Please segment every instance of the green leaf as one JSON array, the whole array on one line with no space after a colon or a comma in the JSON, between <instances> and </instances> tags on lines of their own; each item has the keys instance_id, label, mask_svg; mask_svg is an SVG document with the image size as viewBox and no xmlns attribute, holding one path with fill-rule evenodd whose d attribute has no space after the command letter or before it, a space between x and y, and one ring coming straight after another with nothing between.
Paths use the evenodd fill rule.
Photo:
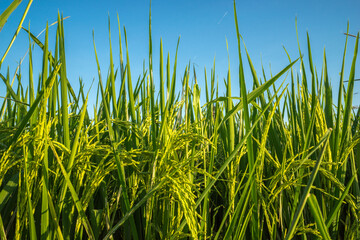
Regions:
<instances>
[{"instance_id":1,"label":"green leaf","mask_svg":"<svg viewBox=\"0 0 360 240\"><path fill-rule=\"evenodd\" d=\"M8 7L0 16L0 33L7 20L11 14L18 6L22 1L23 0L14 0Z\"/></svg>"},{"instance_id":2,"label":"green leaf","mask_svg":"<svg viewBox=\"0 0 360 240\"><path fill-rule=\"evenodd\" d=\"M1 192L0 193L0 213L6 205L7 201L8 201L15 190L17 189L19 180L19 174L17 173L13 175L12 176L8 181L2 188Z\"/></svg>"},{"instance_id":3,"label":"green leaf","mask_svg":"<svg viewBox=\"0 0 360 240\"><path fill-rule=\"evenodd\" d=\"M316 223L318 229L323 239L330 240L331 238L329 234L328 230L321 212L321 209L314 194L310 194L309 198L307 203L309 204L310 208L311 211Z\"/></svg>"},{"instance_id":4,"label":"green leaf","mask_svg":"<svg viewBox=\"0 0 360 240\"><path fill-rule=\"evenodd\" d=\"M23 14L16 31L3 56L0 61L0 69L3 62L14 42L18 34L21 29L23 23L28 12L33 1L34 0L29 0L28 4ZM18 4L16 3L20 0L14 0L13 2L8 8L0 17L0 32L7 19L11 13L16 8Z\"/></svg>"}]
</instances>

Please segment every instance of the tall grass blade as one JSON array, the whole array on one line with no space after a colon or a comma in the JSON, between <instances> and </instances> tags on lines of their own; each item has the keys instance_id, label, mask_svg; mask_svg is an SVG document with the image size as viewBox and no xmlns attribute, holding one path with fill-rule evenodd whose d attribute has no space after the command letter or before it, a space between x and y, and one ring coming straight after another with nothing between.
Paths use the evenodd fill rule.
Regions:
<instances>
[{"instance_id":1,"label":"tall grass blade","mask_svg":"<svg viewBox=\"0 0 360 240\"><path fill-rule=\"evenodd\" d=\"M319 205L315 195L314 194L310 194L307 204L308 203L310 207L310 209L314 217L317 227L318 228L323 239L325 239L330 240L331 238L326 225Z\"/></svg>"},{"instance_id":2,"label":"tall grass blade","mask_svg":"<svg viewBox=\"0 0 360 240\"><path fill-rule=\"evenodd\" d=\"M29 1L25 10L23 14L19 24L16 31L11 40L7 48L0 61L0 68L1 70L1 66L4 60L11 48L17 36L21 29L23 23L28 12L33 1L34 0L29 0ZM6 14L3 16L2 14L0 17L0 32L2 28L2 27L5 23L1 21L5 20L6 21L8 14L10 14L9 12L14 10L14 6L15 8L16 6L15 0L13 1L14 5L11 4L8 9L9 11L4 13Z\"/></svg>"},{"instance_id":3,"label":"tall grass blade","mask_svg":"<svg viewBox=\"0 0 360 240\"><path fill-rule=\"evenodd\" d=\"M235 0L234 1L234 15L236 31L237 35L239 62L239 81L240 89L243 105L244 114L245 130L247 132L249 131L251 126L248 105L248 100L244 73L242 59L240 41L240 37L236 9ZM252 203L254 204L252 218L251 216L252 230L252 239L258 239L259 237L258 232L259 234L258 217L258 213L257 202L258 202L256 185L253 185L251 189L252 199ZM252 138L247 138L247 151L249 163L249 172L254 168L254 151L253 142Z\"/></svg>"},{"instance_id":4,"label":"tall grass blade","mask_svg":"<svg viewBox=\"0 0 360 240\"><path fill-rule=\"evenodd\" d=\"M29 179L28 174L28 167L27 158L28 154L26 146L23 147L24 163L24 175L26 192L27 200L27 208L29 216L29 232L30 238L31 240L35 240L37 239L36 232L35 220L34 217L30 190L28 180Z\"/></svg>"},{"instance_id":5,"label":"tall grass blade","mask_svg":"<svg viewBox=\"0 0 360 240\"><path fill-rule=\"evenodd\" d=\"M18 7L22 0L13 0L13 1L0 16L0 33L7 20L14 10Z\"/></svg>"}]
</instances>

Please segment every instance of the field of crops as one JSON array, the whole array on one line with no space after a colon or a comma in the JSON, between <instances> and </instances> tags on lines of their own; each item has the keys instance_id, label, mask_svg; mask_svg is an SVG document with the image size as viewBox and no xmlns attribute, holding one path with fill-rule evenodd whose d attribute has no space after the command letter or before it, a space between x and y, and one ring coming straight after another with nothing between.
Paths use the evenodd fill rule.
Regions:
<instances>
[{"instance_id":1,"label":"field of crops","mask_svg":"<svg viewBox=\"0 0 360 240\"><path fill-rule=\"evenodd\" d=\"M78 92L71 87L71 79L67 78L63 21L60 15L56 24L56 42L48 43L48 26L45 31L45 41L41 42L27 29L21 27L28 7L17 31L27 31L29 39L28 62L22 63L22 68L29 68L29 76L8 72L6 66L1 66L12 44L8 48L0 61L0 76L7 91L0 94L4 99L0 112L0 239L266 239L360 239L360 144L359 109L352 104L355 80L355 68L358 49L359 33L356 39L354 53L347 53L347 35L344 51L339 85L333 87L338 93L338 99L333 98L333 89L329 80L325 51L322 66L316 70L313 64L309 36L306 51L309 58L289 58L289 64L271 78L256 72L238 29L236 11L234 17L238 39L239 79L231 79L230 70L225 78L226 94L220 95L214 64L211 70L203 75L188 66L184 69L177 69L177 51L174 59L164 57L162 41L159 61L160 69L153 69L151 22L149 17L149 67L137 81L132 80L126 32L119 24L118 38L120 66L114 66L110 35L110 57L108 69L101 69L96 56L99 75L93 85L97 90L95 109L88 107L88 95L82 83ZM34 79L33 66L34 61L42 61L42 72ZM352 56L350 75L345 75L345 54ZM33 47L42 49L43 59L32 58ZM200 105L200 85L205 86L206 104ZM240 91L231 88L232 81L239 81ZM244 67L250 67L252 75L244 76ZM159 71L159 79L154 79L153 71ZM295 72L293 66L299 66L301 73ZM120 89L115 88L115 82L120 83ZM299 46L299 57L304 54ZM305 65L311 70L305 72Z\"/></svg>"}]
</instances>

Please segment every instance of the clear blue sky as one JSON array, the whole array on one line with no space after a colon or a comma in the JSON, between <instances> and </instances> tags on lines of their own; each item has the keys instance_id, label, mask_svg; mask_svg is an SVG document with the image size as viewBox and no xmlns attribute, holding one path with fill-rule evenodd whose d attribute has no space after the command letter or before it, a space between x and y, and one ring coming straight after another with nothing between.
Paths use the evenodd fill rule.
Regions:
<instances>
[{"instance_id":1,"label":"clear blue sky","mask_svg":"<svg viewBox=\"0 0 360 240\"><path fill-rule=\"evenodd\" d=\"M307 60L306 32L309 31L313 57L320 77L324 47L326 48L328 68L335 95L339 80L339 75L344 47L347 22L350 21L350 33L356 35L360 28L360 0L345 0L341 2L336 0L302 1L285 0L269 1L262 0L254 1L237 1L237 8L240 33L244 38L259 77L261 73L261 60L268 78L271 71L274 75L289 63L282 46L286 47L292 59L296 59L299 55L297 45L295 26L295 20L297 16L300 42L304 56ZM92 31L94 30L96 43L102 69L103 78L105 78L108 70L109 62L108 18L110 16L115 67L119 66L117 12L119 16L121 25L126 27L128 38L132 76L134 80L141 74L144 60L148 67L148 25L149 1L112 0L95 1L71 0L34 0L24 24L26 28L30 22L32 32L36 35L45 28L47 22L52 23L57 20L58 9L65 16L71 16L65 22L65 31L68 77L75 90L78 89L78 78L83 78L87 90L94 78L97 84L97 72L92 40ZM157 80L159 65L159 43L162 36L164 47L164 56L170 51L171 65L174 61L175 51L178 37L181 36L178 59L177 86L180 86L180 80L186 65L190 62L195 65L200 86L204 90L204 69L206 65L209 75L215 56L216 58L216 74L221 85L227 72L228 58L226 47L226 39L228 40L232 77L233 95L239 96L237 72L238 68L237 46L233 10L233 0L184 0L180 1L170 0L152 0L152 27L154 75ZM21 31L0 71L4 76L8 65L12 75L17 65L28 49L28 35ZM0 33L0 55L2 56L13 34L27 3L23 0L20 6L10 17L7 23ZM347 78L354 50L355 38L349 38L345 78ZM34 56L36 62L34 76L38 76L41 60L41 53L38 49ZM22 70L23 82L27 82L28 58L25 58ZM0 13L10 4L12 0L0 0ZM245 73L249 90L252 80L247 63ZM50 45L54 46L55 26L50 29ZM5 84L0 81L0 96L5 96ZM354 96L354 104L360 104L359 94ZM355 84L355 92L359 92L360 83ZM358 59L356 68L360 70L360 60ZM360 73L356 72L356 78L360 78ZM226 92L222 87L220 94ZM155 89L160 89L158 83ZM202 101L205 95L202 91ZM294 68L299 69L299 64Z\"/></svg>"}]
</instances>

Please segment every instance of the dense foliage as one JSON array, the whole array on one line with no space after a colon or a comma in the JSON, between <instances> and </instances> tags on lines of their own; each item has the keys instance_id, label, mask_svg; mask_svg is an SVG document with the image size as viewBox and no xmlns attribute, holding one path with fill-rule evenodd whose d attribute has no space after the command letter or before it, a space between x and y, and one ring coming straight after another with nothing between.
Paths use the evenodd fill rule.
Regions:
<instances>
[{"instance_id":1,"label":"dense foliage","mask_svg":"<svg viewBox=\"0 0 360 240\"><path fill-rule=\"evenodd\" d=\"M0 118L0 233L1 239L115 239L307 239L358 239L360 235L360 187L359 183L360 149L359 109L353 108L352 103L359 35L357 37L349 76L344 76L344 65L347 43L346 38L337 102L333 103L332 88L329 80L325 52L320 77L313 66L309 36L307 51L310 59L289 59L289 65L270 79L264 74L260 77L255 70L239 33L235 11L235 17L239 54L239 83L241 91L232 96L230 69L225 80L226 94L219 97L218 83L215 77L215 64L208 75L205 69L204 82L207 104L200 106L200 88L195 71L188 65L179 80L177 72L176 53L174 63L170 66L170 58L164 59L161 41L159 85L155 94L152 60L151 17L149 23L149 66L133 85L125 30L125 61L122 50L122 35L119 31L120 66L114 67L110 36L110 67L104 80L98 60L98 83L95 109L88 111L88 96L81 81L79 91L75 92L67 78L63 21L59 15L54 51L50 52L47 26L43 43L26 29L29 37L29 76L22 76L18 68L12 79L3 65L0 76L6 87ZM37 82L33 77L33 47L42 48L42 71ZM243 67L248 65L253 75L244 77ZM293 70L294 65L300 66L302 75ZM275 87L275 81L282 82L280 87ZM245 86L251 82L252 92ZM176 94L176 85L183 90ZM114 88L117 80L121 89ZM349 81L345 89L344 79ZM304 69L308 64L310 71Z\"/></svg>"}]
</instances>

